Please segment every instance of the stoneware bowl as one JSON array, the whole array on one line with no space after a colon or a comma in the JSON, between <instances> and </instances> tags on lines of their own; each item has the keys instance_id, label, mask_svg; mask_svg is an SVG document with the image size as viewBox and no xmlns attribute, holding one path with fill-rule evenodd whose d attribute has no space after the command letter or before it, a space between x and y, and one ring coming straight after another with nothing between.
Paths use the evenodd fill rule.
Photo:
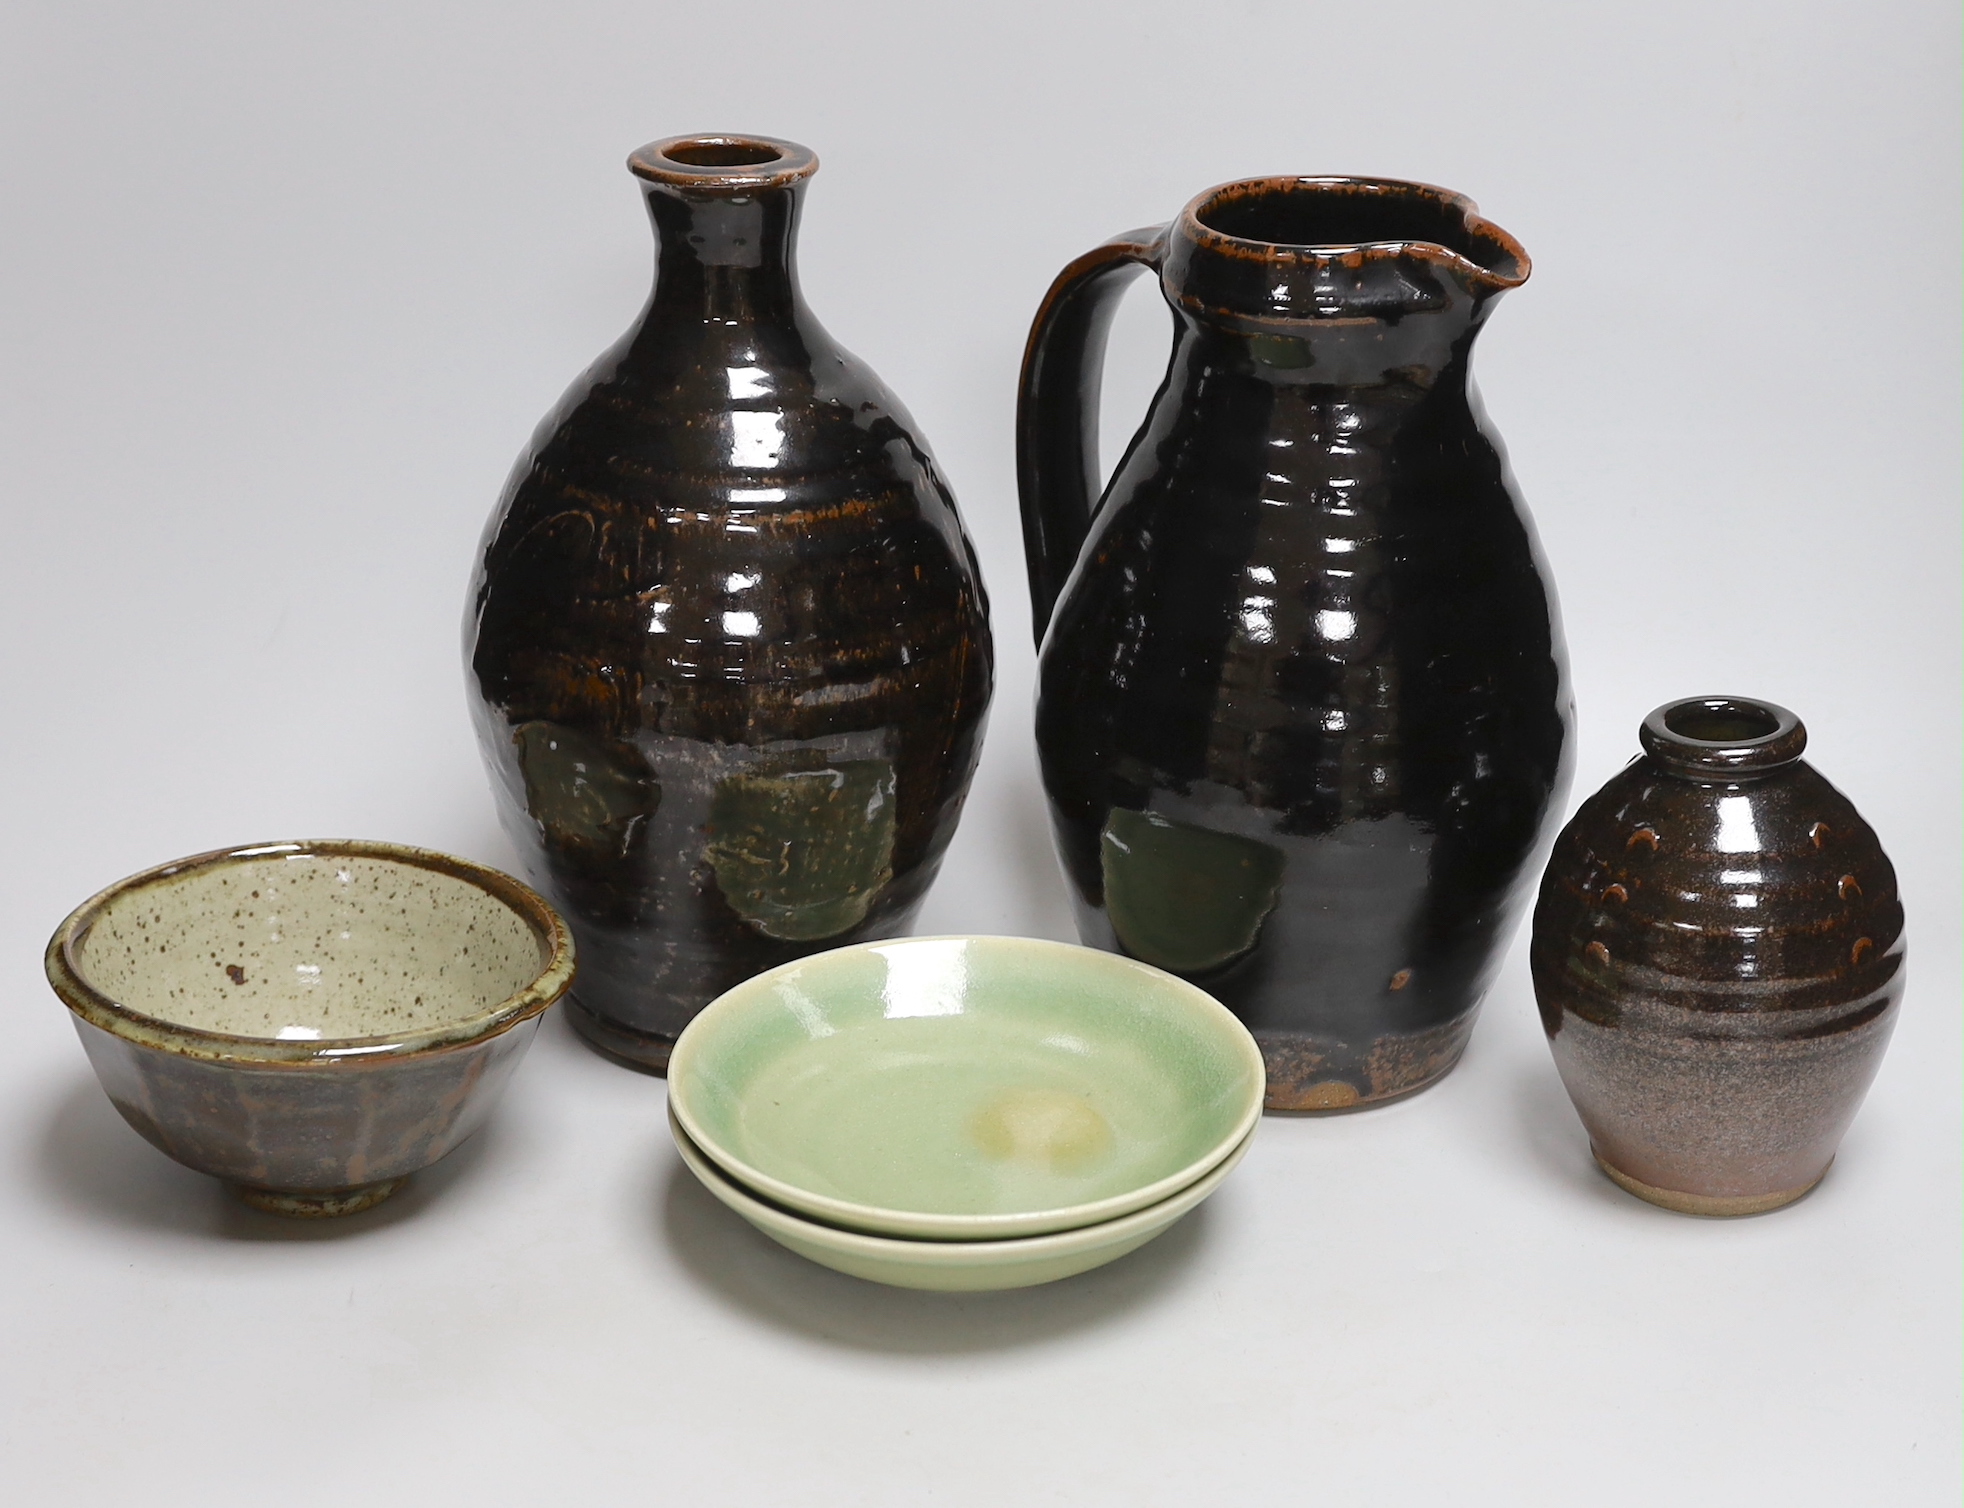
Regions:
<instances>
[{"instance_id":1,"label":"stoneware bowl","mask_svg":"<svg viewBox=\"0 0 1964 1508\"><path fill-rule=\"evenodd\" d=\"M687 1136L725 1175L771 1203L837 1227L924 1240L999 1240L1091 1226L1158 1205L1216 1168L1246 1139L1261 1114L1264 1080L1261 1053L1246 1028L1206 992L1148 965L1097 950L1019 937L942 937L853 945L772 969L717 997L680 1035L669 1066L669 1105Z\"/></svg>"},{"instance_id":2,"label":"stoneware bowl","mask_svg":"<svg viewBox=\"0 0 1964 1508\"><path fill-rule=\"evenodd\" d=\"M549 1006L567 990L575 967L571 940L560 918L533 891L498 871L437 853L374 841L279 842L201 854L125 879L86 902L65 920L48 944L45 967L112 1102L131 1125L175 1160L222 1180L259 1209L295 1216L343 1215L374 1205L468 1136L486 1117Z\"/></svg>"},{"instance_id":3,"label":"stoneware bowl","mask_svg":"<svg viewBox=\"0 0 1964 1508\"><path fill-rule=\"evenodd\" d=\"M716 1198L771 1239L814 1262L855 1277L892 1286L948 1292L976 1292L1029 1287L1066 1278L1105 1265L1149 1242L1209 1197L1237 1165L1254 1139L1254 1129L1205 1175L1167 1199L1114 1220L1040 1236L982 1241L921 1240L848 1231L807 1219L755 1198L718 1170L670 1115L670 1128L685 1164Z\"/></svg>"}]
</instances>

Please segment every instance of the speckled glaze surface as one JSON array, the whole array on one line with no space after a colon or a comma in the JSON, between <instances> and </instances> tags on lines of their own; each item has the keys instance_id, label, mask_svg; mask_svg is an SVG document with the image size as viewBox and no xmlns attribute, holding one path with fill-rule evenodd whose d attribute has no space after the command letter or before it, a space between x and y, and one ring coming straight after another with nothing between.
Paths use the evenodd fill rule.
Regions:
<instances>
[{"instance_id":1,"label":"speckled glaze surface","mask_svg":"<svg viewBox=\"0 0 1964 1508\"><path fill-rule=\"evenodd\" d=\"M487 532L472 587L465 644L475 719L507 829L579 938L583 966L571 1018L592 1043L616 1058L659 1072L680 1029L709 1000L750 974L814 951L902 931L924 897L953 833L977 757L993 676L986 596L950 490L900 402L820 326L800 295L793 260L799 203L817 158L796 144L753 137L684 137L653 143L632 155L660 244L655 289L640 322L569 390L520 460Z\"/></svg>"},{"instance_id":2,"label":"speckled glaze surface","mask_svg":"<svg viewBox=\"0 0 1964 1508\"><path fill-rule=\"evenodd\" d=\"M1822 1179L1876 1072L1897 1014L1905 982L1903 914L1894 872L1875 835L1846 798L1800 758L1807 733L1791 711L1742 697L1700 697L1660 706L1641 725L1642 754L1585 803L1560 835L1536 905L1531 963L1540 1012L1558 1068L1604 1170L1631 1193L1667 1207L1706 1216L1760 1213L1794 1201Z\"/></svg>"},{"instance_id":3,"label":"speckled glaze surface","mask_svg":"<svg viewBox=\"0 0 1964 1508\"><path fill-rule=\"evenodd\" d=\"M1037 735L1054 828L1084 939L1198 981L1249 1024L1266 1057L1271 1109L1342 1110L1395 1098L1438 1080L1460 1056L1569 781L1571 708L1557 608L1531 527L1470 379L1471 346L1499 296L1528 278L1526 253L1460 195L1390 179L1276 178L1233 183L1201 195L1171 224L1120 236L1065 268L1038 313L1025 358L1017 434L1024 529L1041 656ZM1103 339L1123 281L1142 267L1155 272L1174 319L1173 356L1151 409L1099 501L1095 427Z\"/></svg>"},{"instance_id":4,"label":"speckled glaze surface","mask_svg":"<svg viewBox=\"0 0 1964 1508\"><path fill-rule=\"evenodd\" d=\"M369 1207L457 1145L484 1121L547 1008L567 989L574 969L571 937L548 905L509 876L445 855L391 844L335 841L263 844L193 856L124 880L83 904L58 928L46 951L48 978L73 1015L82 1043L110 1099L133 1127L172 1158L227 1182L251 1204L288 1215L338 1215Z\"/></svg>"},{"instance_id":5,"label":"speckled glaze surface","mask_svg":"<svg viewBox=\"0 0 1964 1508\"><path fill-rule=\"evenodd\" d=\"M671 1114L670 1129L684 1164L716 1199L780 1245L823 1266L869 1281L900 1287L945 1292L997 1291L1054 1282L1108 1264L1155 1239L1214 1193L1239 1164L1256 1136L1253 1130L1208 1173L1164 1200L1122 1217L1060 1232L1001 1240L916 1240L841 1229L802 1217L757 1198L722 1173L691 1140Z\"/></svg>"},{"instance_id":6,"label":"speckled glaze surface","mask_svg":"<svg viewBox=\"0 0 1964 1508\"><path fill-rule=\"evenodd\" d=\"M858 945L781 966L719 997L682 1034L670 1066L669 1108L694 1142L727 1174L764 1199L833 1226L922 1239L982 1240L1048 1233L1106 1221L1158 1202L1201 1177L1250 1135L1261 1113L1264 1074L1258 1050L1243 1025L1203 991L1161 971L1099 951L1039 939L955 936Z\"/></svg>"}]
</instances>

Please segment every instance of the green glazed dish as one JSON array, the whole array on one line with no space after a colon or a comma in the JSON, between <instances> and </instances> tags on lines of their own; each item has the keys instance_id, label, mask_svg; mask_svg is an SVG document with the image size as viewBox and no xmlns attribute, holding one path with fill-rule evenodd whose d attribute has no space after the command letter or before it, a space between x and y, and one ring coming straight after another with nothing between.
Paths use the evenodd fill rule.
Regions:
<instances>
[{"instance_id":1,"label":"green glazed dish","mask_svg":"<svg viewBox=\"0 0 1964 1508\"><path fill-rule=\"evenodd\" d=\"M1238 1019L1197 987L1135 960L1067 944L1008 937L944 937L861 944L813 956L761 974L714 1000L680 1035L669 1066L669 1107L685 1133L724 1174L768 1201L833 1226L883 1235L946 1241L1002 1240L1090 1226L1154 1206L1204 1177L1243 1143L1260 1117L1265 1077L1258 1047Z\"/></svg>"},{"instance_id":2,"label":"green glazed dish","mask_svg":"<svg viewBox=\"0 0 1964 1508\"><path fill-rule=\"evenodd\" d=\"M713 1196L779 1245L823 1266L865 1280L893 1286L944 1292L982 1292L1034 1286L1074 1276L1116 1260L1154 1239L1210 1196L1239 1162L1254 1139L1254 1129L1203 1177L1166 1199L1118 1219L1040 1236L984 1241L912 1240L843 1230L811 1221L750 1196L711 1163L670 1113L670 1128L682 1159Z\"/></svg>"}]
</instances>

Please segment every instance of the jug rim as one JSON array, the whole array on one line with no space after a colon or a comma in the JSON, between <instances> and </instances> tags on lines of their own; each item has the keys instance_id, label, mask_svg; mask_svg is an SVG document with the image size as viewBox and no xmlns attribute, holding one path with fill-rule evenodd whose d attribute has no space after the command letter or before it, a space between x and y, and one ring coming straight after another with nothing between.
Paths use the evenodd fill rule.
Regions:
<instances>
[{"instance_id":1,"label":"jug rim","mask_svg":"<svg viewBox=\"0 0 1964 1508\"><path fill-rule=\"evenodd\" d=\"M1193 198L1180 213L1179 231L1196 249L1248 262L1299 267L1329 265L1355 270L1374 260L1415 259L1448 268L1483 292L1502 292L1527 282L1533 266L1519 240L1480 213L1471 197L1434 185L1412 180L1355 175L1286 174L1245 178L1218 184ZM1290 198L1299 212L1312 206L1332 212L1348 199L1347 209L1365 212L1347 225L1334 212L1335 230L1328 238L1292 238L1246 234L1256 226L1244 222ZM1426 216L1449 235L1355 233L1370 230L1371 214L1394 206L1410 215L1415 228ZM1274 218L1287 221L1286 210Z\"/></svg>"}]
</instances>

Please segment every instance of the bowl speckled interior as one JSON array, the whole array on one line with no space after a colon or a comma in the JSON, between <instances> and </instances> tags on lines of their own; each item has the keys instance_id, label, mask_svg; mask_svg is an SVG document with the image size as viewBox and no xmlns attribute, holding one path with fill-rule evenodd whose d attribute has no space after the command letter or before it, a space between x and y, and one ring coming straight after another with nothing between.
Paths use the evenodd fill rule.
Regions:
<instances>
[{"instance_id":1,"label":"bowl speckled interior","mask_svg":"<svg viewBox=\"0 0 1964 1508\"><path fill-rule=\"evenodd\" d=\"M284 846L199 866L110 894L69 951L75 972L112 1001L153 1020L220 1034L290 1041L369 1038L423 1032L483 1016L517 994L540 974L543 961L534 925L508 902L457 874L376 855L326 852L311 846Z\"/></svg>"},{"instance_id":2,"label":"bowl speckled interior","mask_svg":"<svg viewBox=\"0 0 1964 1508\"><path fill-rule=\"evenodd\" d=\"M728 1175L771 1201L841 1227L925 1239L998 1239L1089 1225L1153 1204L1202 1176L1244 1139L1259 1118L1264 1082L1260 1051L1241 1023L1203 991L1166 973L1116 955L1054 942L1002 937L949 937L856 945L784 965L737 986L710 1004L680 1036L669 1068L670 1105L685 1132Z\"/></svg>"}]
</instances>

